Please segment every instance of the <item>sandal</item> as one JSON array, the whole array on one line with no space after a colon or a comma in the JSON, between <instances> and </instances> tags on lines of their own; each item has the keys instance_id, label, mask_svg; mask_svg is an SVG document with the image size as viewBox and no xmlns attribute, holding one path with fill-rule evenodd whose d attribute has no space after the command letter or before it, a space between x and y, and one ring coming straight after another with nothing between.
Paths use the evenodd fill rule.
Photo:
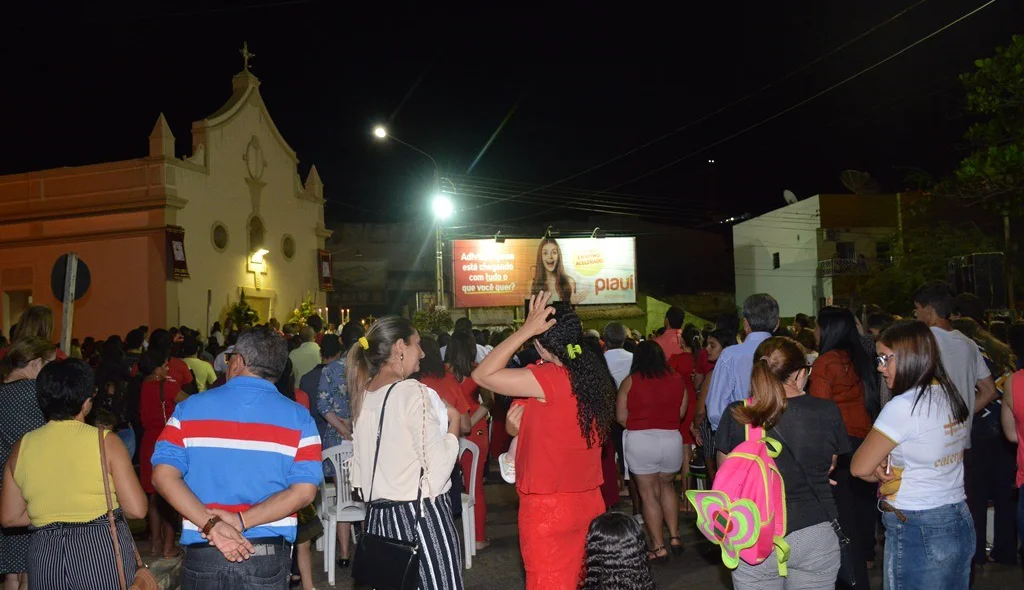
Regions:
<instances>
[{"instance_id":1,"label":"sandal","mask_svg":"<svg viewBox=\"0 0 1024 590\"><path fill-rule=\"evenodd\" d=\"M649 561L652 563L663 563L667 561L669 554L665 546L662 546L655 548L648 551L649 557ZM664 551L663 556L658 553Z\"/></svg>"},{"instance_id":2,"label":"sandal","mask_svg":"<svg viewBox=\"0 0 1024 590\"><path fill-rule=\"evenodd\" d=\"M681 555L685 552L685 547L678 536L673 537L669 537L670 542L669 547L673 555L677 557ZM678 544L671 542L673 541L678 541Z\"/></svg>"}]
</instances>

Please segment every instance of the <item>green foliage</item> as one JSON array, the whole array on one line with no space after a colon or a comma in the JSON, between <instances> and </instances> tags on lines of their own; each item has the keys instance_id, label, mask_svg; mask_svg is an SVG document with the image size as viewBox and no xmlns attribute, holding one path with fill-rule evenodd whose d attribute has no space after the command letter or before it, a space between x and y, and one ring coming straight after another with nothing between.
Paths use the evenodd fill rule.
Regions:
<instances>
[{"instance_id":1,"label":"green foliage","mask_svg":"<svg viewBox=\"0 0 1024 590\"><path fill-rule=\"evenodd\" d=\"M1001 215L1011 214L1014 207L1024 204L1024 36L1014 35L1009 46L997 48L994 56L975 61L976 70L959 76L967 93L967 111L980 119L968 128L965 136L973 150L960 164L952 176L941 183L936 189L937 194L960 197L972 204L981 203L988 209Z\"/></svg>"},{"instance_id":2,"label":"green foliage","mask_svg":"<svg viewBox=\"0 0 1024 590\"><path fill-rule=\"evenodd\" d=\"M415 328L422 334L427 333L431 334L441 332L450 332L454 325L453 321L449 312L445 307L436 306L432 309L428 310L418 310L414 312L412 319Z\"/></svg>"},{"instance_id":3,"label":"green foliage","mask_svg":"<svg viewBox=\"0 0 1024 590\"><path fill-rule=\"evenodd\" d=\"M974 225L962 225L955 228L945 222L934 225L920 225L905 231L903 236L904 252L891 266L875 273L858 289L863 302L878 304L891 313L907 314L913 308L912 295L915 290L926 282L934 280L946 280L946 266L948 258L980 252L995 250L992 238Z\"/></svg>"},{"instance_id":4,"label":"green foliage","mask_svg":"<svg viewBox=\"0 0 1024 590\"><path fill-rule=\"evenodd\" d=\"M258 313L248 302L245 297L244 291L242 290L239 301L231 306L227 314L232 323L239 331L259 324L260 318Z\"/></svg>"},{"instance_id":5,"label":"green foliage","mask_svg":"<svg viewBox=\"0 0 1024 590\"><path fill-rule=\"evenodd\" d=\"M305 326L309 317L318 313L313 294L307 294L299 308L294 309L291 317L287 322L297 324L301 327Z\"/></svg>"}]
</instances>

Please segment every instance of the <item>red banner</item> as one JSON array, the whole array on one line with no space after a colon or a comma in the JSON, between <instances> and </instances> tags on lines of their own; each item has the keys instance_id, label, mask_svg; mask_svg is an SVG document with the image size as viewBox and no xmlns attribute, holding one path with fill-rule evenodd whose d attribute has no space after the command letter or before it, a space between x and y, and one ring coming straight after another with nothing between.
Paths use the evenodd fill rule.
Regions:
<instances>
[{"instance_id":1,"label":"red banner","mask_svg":"<svg viewBox=\"0 0 1024 590\"><path fill-rule=\"evenodd\" d=\"M317 259L317 270L319 279L320 291L330 292L334 291L333 269L332 258L332 252L325 250L318 250Z\"/></svg>"},{"instance_id":2,"label":"red banner","mask_svg":"<svg viewBox=\"0 0 1024 590\"><path fill-rule=\"evenodd\" d=\"M168 280L178 280L190 277L187 265L184 242L185 234L184 228L177 226L166 226L165 230L168 274Z\"/></svg>"}]
</instances>

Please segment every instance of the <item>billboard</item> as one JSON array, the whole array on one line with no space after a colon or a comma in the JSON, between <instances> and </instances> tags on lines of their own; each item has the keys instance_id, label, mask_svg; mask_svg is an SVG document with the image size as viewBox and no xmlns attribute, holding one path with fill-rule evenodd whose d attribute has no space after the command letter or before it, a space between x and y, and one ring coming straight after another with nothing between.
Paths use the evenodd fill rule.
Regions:
<instances>
[{"instance_id":1,"label":"billboard","mask_svg":"<svg viewBox=\"0 0 1024 590\"><path fill-rule=\"evenodd\" d=\"M523 301L540 290L552 292L552 301L569 300L575 305L636 303L635 239L631 237L620 238L508 239L501 243L490 239L453 241L454 307L482 307L521 306Z\"/></svg>"}]
</instances>

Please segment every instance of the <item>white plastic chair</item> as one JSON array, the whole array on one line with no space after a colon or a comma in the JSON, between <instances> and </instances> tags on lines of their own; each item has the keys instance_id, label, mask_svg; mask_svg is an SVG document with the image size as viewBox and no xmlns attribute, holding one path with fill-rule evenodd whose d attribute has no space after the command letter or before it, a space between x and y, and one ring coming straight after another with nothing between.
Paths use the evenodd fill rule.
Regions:
<instances>
[{"instance_id":1,"label":"white plastic chair","mask_svg":"<svg viewBox=\"0 0 1024 590\"><path fill-rule=\"evenodd\" d=\"M333 497L329 496L327 484L321 483L321 493L323 497L324 510L322 514L326 516L325 534L326 544L326 551L324 556L325 570L328 574L328 583L334 587L336 576L337 526L339 522L357 523L366 520L366 507L364 502L353 500L348 463L352 457L354 448L351 441L345 441L341 444L322 450L322 460L331 462L336 475L336 483ZM353 527L352 531L353 545L355 542L355 532ZM329 503L327 497L333 498Z\"/></svg>"},{"instance_id":2,"label":"white plastic chair","mask_svg":"<svg viewBox=\"0 0 1024 590\"><path fill-rule=\"evenodd\" d=\"M472 557L476 554L475 517L474 507L476 501L474 479L478 467L480 451L477 445L465 438L460 438L458 460L460 460L465 452L470 452L472 457L471 464L471 471L465 475L469 485L468 493L461 493L462 507L462 518L464 538L465 568L470 569L472 565Z\"/></svg>"}]
</instances>

